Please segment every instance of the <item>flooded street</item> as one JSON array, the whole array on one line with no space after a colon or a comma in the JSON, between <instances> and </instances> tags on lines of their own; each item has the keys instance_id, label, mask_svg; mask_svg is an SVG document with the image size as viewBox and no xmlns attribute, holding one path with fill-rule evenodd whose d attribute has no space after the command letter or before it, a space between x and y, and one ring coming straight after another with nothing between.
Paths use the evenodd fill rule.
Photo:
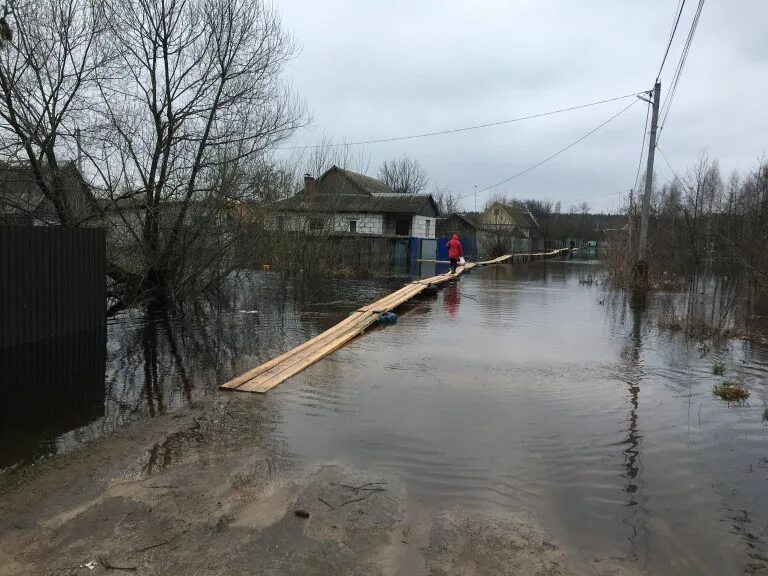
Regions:
<instances>
[{"instance_id":1,"label":"flooded street","mask_svg":"<svg viewBox=\"0 0 768 576\"><path fill-rule=\"evenodd\" d=\"M562 540L590 553L631 560L654 574L741 574L747 566L765 566L768 537L768 429L761 421L764 401L768 400L768 351L741 343L707 351L700 343L651 328L652 295L647 303L578 282L588 265L549 263L522 267L497 267L476 272L403 316L396 327L370 334L278 389L264 401L277 403L282 417L281 431L292 451L308 462L336 459L394 472L403 477L419 500L442 504L451 499L465 506L524 507L547 519L546 526ZM740 376L754 389L748 407L729 406L712 396L712 386L721 379L711 374L714 362L725 362L729 377Z\"/></svg>"},{"instance_id":2,"label":"flooded street","mask_svg":"<svg viewBox=\"0 0 768 576\"><path fill-rule=\"evenodd\" d=\"M342 320L350 310L399 286L403 280L338 280L309 284L283 283L277 275L257 274L239 287L233 300L180 317L126 313L112 320L107 328L105 382L95 374L85 387L95 390L82 414L56 427L29 426L4 446L0 483L11 483L33 463L58 453L62 457L135 421L183 412L208 399L224 396L229 405L255 411L293 470L308 472L327 464L398 478L412 503L428 509L459 508L470 511L522 510L536 518L566 548L584 559L622 562L645 574L768 574L768 427L761 419L768 397L768 348L736 340L719 347L655 328L659 309L678 297L658 293L638 296L579 281L598 270L595 264L566 261L478 269L433 297L422 297L399 311L398 325L376 329L263 396L218 392L217 385ZM746 406L728 405L712 396L712 386L724 379L713 374L714 363L726 366L726 378L741 378L753 391ZM183 450L170 443L152 447L140 467L145 475L188 458L195 441L185 437ZM241 443L256 432L240 426L232 435Z\"/></svg>"}]
</instances>

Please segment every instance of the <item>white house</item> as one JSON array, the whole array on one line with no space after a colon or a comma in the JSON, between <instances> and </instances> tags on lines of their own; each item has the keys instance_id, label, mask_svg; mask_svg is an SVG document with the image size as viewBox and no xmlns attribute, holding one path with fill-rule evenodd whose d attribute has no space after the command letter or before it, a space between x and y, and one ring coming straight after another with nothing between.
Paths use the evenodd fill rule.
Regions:
<instances>
[{"instance_id":1,"label":"white house","mask_svg":"<svg viewBox=\"0 0 768 576\"><path fill-rule=\"evenodd\" d=\"M317 179L305 174L303 190L292 197L274 204L274 216L270 223L270 228L306 232L407 237L434 239L439 211L431 194L410 194L394 193L383 181L334 166Z\"/></svg>"}]
</instances>

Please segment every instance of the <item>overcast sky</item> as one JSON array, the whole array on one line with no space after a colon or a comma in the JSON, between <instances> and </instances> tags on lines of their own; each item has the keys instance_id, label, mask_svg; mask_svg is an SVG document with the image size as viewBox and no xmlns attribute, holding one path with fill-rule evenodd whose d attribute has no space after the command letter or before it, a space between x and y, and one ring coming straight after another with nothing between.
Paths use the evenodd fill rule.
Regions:
<instances>
[{"instance_id":1,"label":"overcast sky","mask_svg":"<svg viewBox=\"0 0 768 576\"><path fill-rule=\"evenodd\" d=\"M302 49L287 70L287 76L312 113L314 123L291 139L294 145L315 144L324 134L337 141L356 141L400 136L498 121L609 98L652 88L674 18L677 0L466 0L280 0L277 4L285 25ZM763 30L768 19L767 0L709 0L705 5L691 51L660 144L675 170L683 173L704 149L719 159L724 173L751 168L768 150L768 37ZM482 189L515 174L573 142L630 103L629 99L549 117L462 133L363 147L369 174L374 174L383 160L407 154L419 160L429 173L432 184L471 196L463 200L465 209L474 208L473 186ZM593 211L617 209L635 179L647 106L639 101L626 112L565 154L529 173L478 197L479 209L495 190L517 198L534 197L561 200L565 211L572 202L587 199ZM670 82L698 2L688 1L662 77L662 100ZM660 157L655 170L663 182L672 174Z\"/></svg>"}]
</instances>

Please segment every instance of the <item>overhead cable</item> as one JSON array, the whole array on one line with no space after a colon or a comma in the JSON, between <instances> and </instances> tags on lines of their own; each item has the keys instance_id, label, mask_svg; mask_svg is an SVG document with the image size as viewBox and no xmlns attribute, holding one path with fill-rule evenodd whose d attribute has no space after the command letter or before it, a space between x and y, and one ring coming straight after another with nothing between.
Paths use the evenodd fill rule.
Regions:
<instances>
[{"instance_id":1,"label":"overhead cable","mask_svg":"<svg viewBox=\"0 0 768 576\"><path fill-rule=\"evenodd\" d=\"M506 179L477 191L470 192L458 197L459 200L473 195L482 193L497 187L513 180L533 170L555 158L578 144L590 136L621 115L639 101L635 98L631 103L609 118L573 142L551 155Z\"/></svg>"},{"instance_id":2,"label":"overhead cable","mask_svg":"<svg viewBox=\"0 0 768 576\"><path fill-rule=\"evenodd\" d=\"M678 3L677 15L673 25L667 45L659 70L657 74L656 81L658 82L660 77L667 58L680 20L685 4L685 0L680 0Z\"/></svg>"},{"instance_id":3,"label":"overhead cable","mask_svg":"<svg viewBox=\"0 0 768 576\"><path fill-rule=\"evenodd\" d=\"M474 130L513 123L519 122L576 110L595 106L636 96L646 92L642 91L616 97L550 111L511 119L493 122L470 126L396 137L341 143L321 144L301 146L297 146L279 147L278 150L297 150L341 147L374 144L416 139Z\"/></svg>"}]
</instances>

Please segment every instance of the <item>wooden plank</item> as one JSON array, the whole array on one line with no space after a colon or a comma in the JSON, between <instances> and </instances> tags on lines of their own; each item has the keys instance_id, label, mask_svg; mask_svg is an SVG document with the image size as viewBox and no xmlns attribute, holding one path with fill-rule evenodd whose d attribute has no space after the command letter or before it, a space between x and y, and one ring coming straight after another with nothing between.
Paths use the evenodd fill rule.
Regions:
<instances>
[{"instance_id":1,"label":"wooden plank","mask_svg":"<svg viewBox=\"0 0 768 576\"><path fill-rule=\"evenodd\" d=\"M390 311L417 295L429 286L443 283L462 275L466 271L471 269L477 264L469 263L457 268L456 274L449 273L413 282L375 302L361 308L344 320L314 338L222 385L221 389L262 393L271 389L342 347L363 332L376 321L381 313Z\"/></svg>"},{"instance_id":2,"label":"wooden plank","mask_svg":"<svg viewBox=\"0 0 768 576\"><path fill-rule=\"evenodd\" d=\"M412 284L406 284L405 286L383 298L373 303L363 307L358 310L367 312L379 310L383 307L389 302L396 299L403 293L409 290Z\"/></svg>"},{"instance_id":3,"label":"wooden plank","mask_svg":"<svg viewBox=\"0 0 768 576\"><path fill-rule=\"evenodd\" d=\"M278 374L287 367L292 366L303 359L351 330L356 331L359 326L367 322L367 326L378 318L373 314L358 314L352 323L346 323L337 330L333 331L330 330L323 334L323 338L316 339L308 346L303 345L295 348L282 355L277 362L268 362L266 365L258 367L259 371L253 376L246 378L241 378L237 386L230 386L229 388L237 390L242 388L247 384L256 380L263 380Z\"/></svg>"},{"instance_id":4,"label":"wooden plank","mask_svg":"<svg viewBox=\"0 0 768 576\"><path fill-rule=\"evenodd\" d=\"M234 389L263 372L277 365L298 352L312 346L321 340L324 340L338 332L354 321L358 319L366 313L363 312L356 312L332 327L318 335L275 358L221 385L220 388L227 389Z\"/></svg>"},{"instance_id":5,"label":"wooden plank","mask_svg":"<svg viewBox=\"0 0 768 576\"><path fill-rule=\"evenodd\" d=\"M365 319L365 323L358 324L355 329L349 329L329 343L316 350L310 355L291 363L286 363L281 367L281 371L265 379L263 374L237 389L242 391L263 393L278 385L287 379L301 372L318 361L339 349L356 337L377 320L374 315Z\"/></svg>"}]
</instances>

